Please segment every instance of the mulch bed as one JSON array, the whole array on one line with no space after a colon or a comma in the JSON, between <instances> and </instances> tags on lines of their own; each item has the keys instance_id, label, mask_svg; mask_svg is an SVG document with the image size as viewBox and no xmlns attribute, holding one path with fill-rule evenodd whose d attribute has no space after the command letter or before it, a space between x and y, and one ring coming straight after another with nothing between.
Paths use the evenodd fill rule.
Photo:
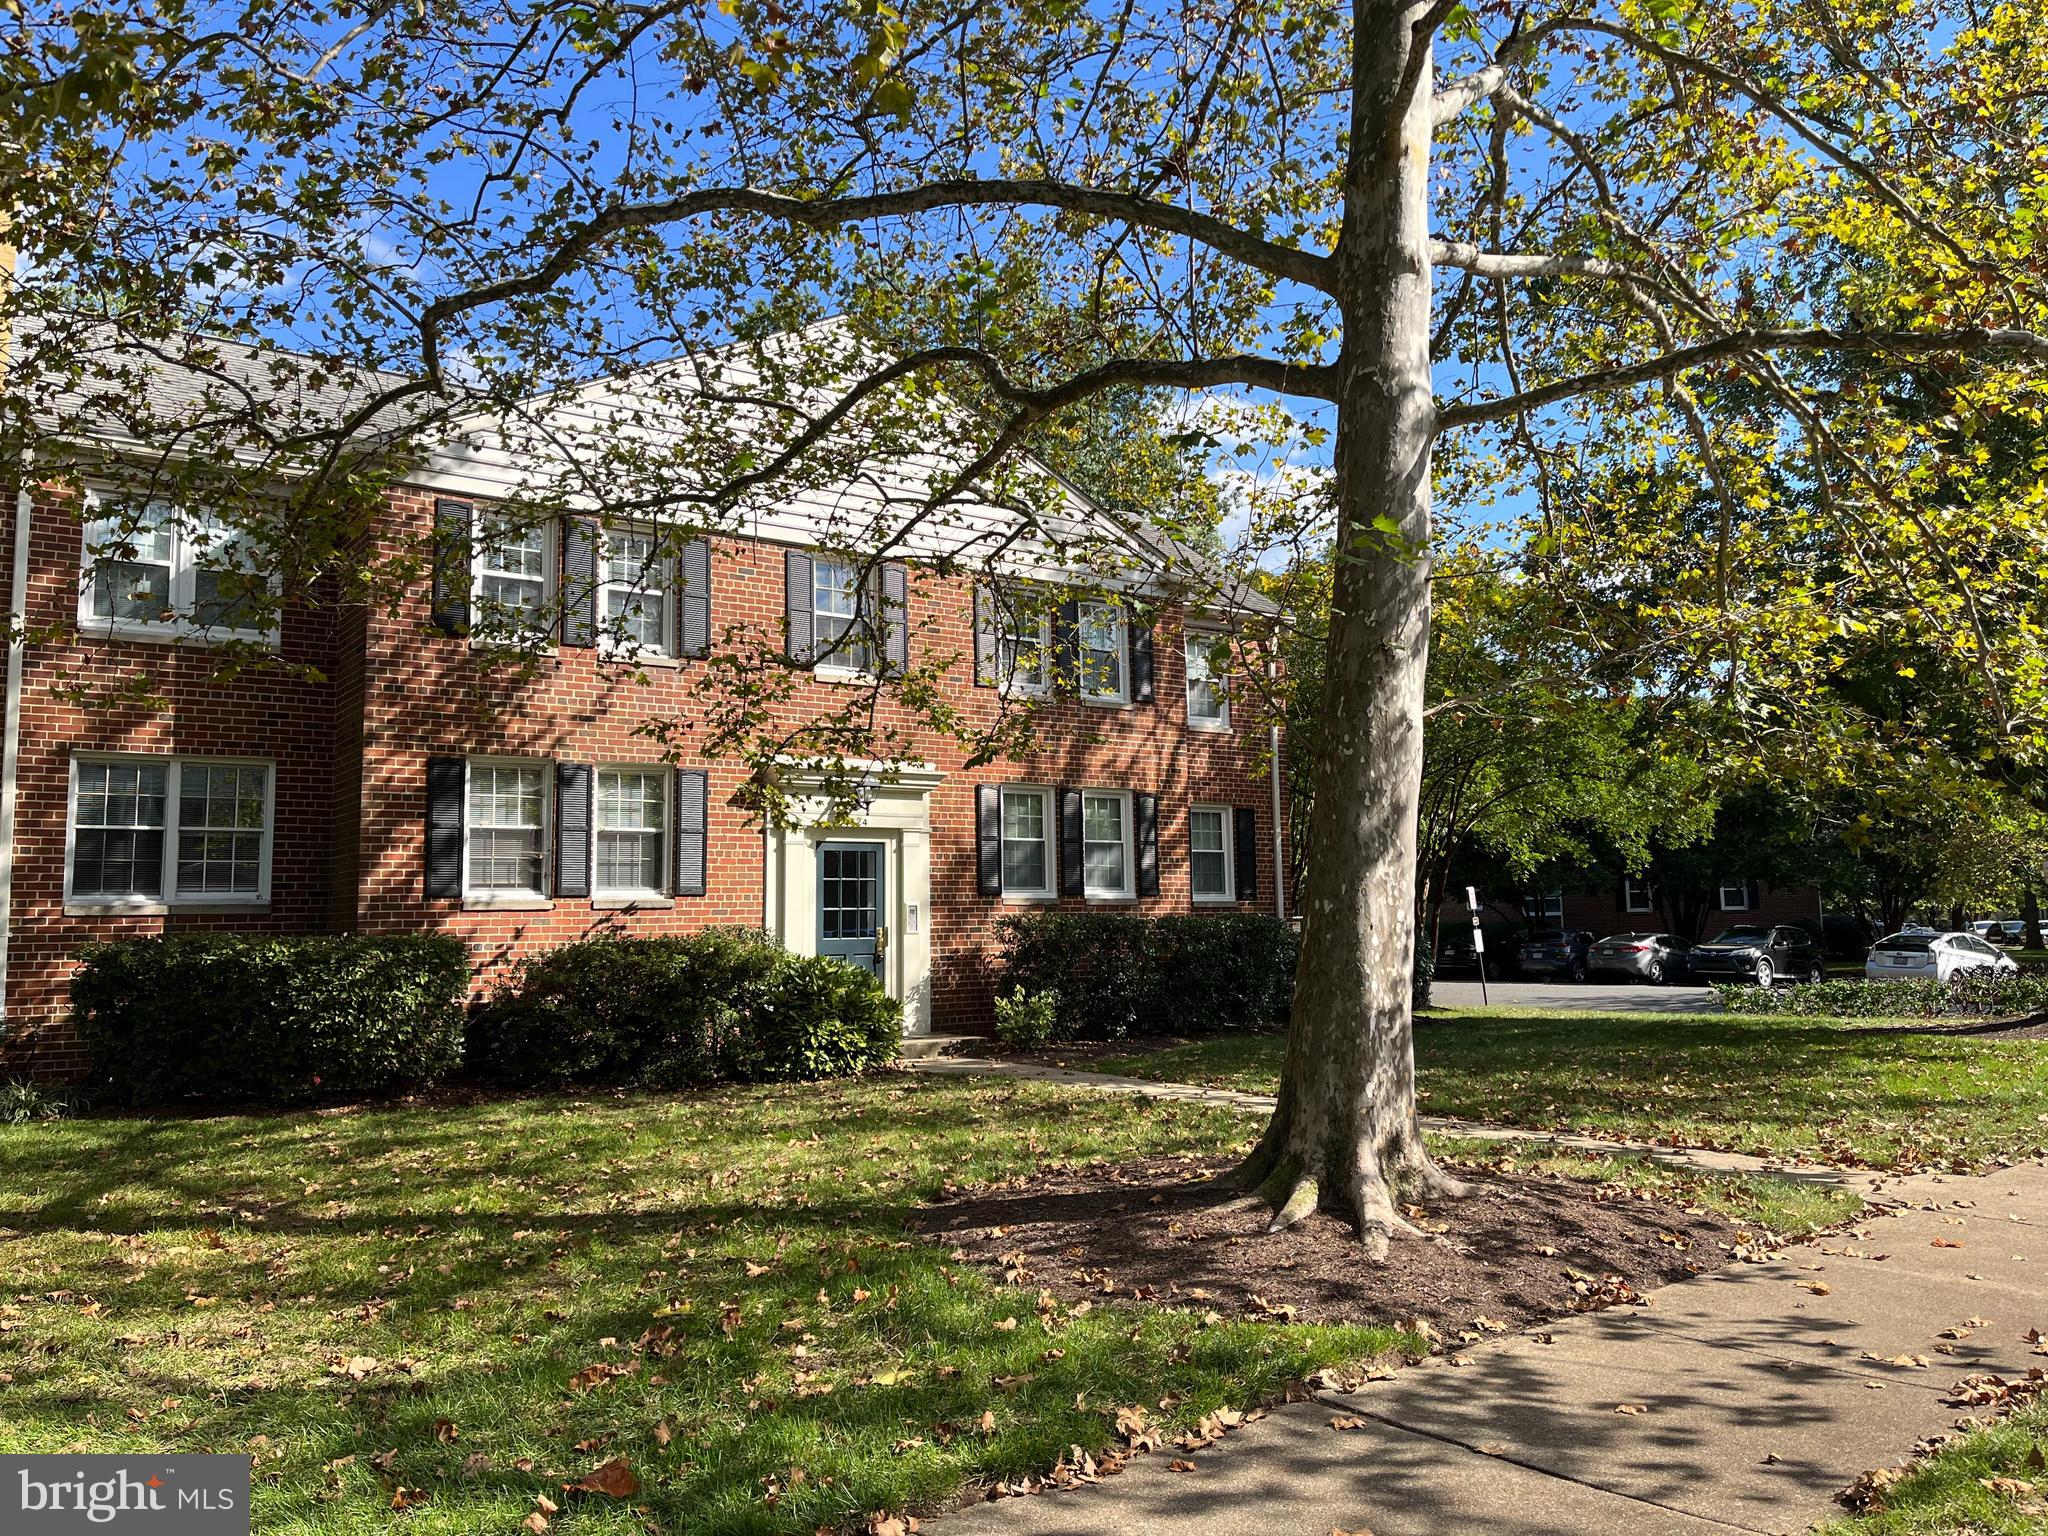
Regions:
<instances>
[{"instance_id":1,"label":"mulch bed","mask_svg":"<svg viewBox=\"0 0 2048 1536\"><path fill-rule=\"evenodd\" d=\"M1200 1183L1228 1167L1228 1160L1154 1159L1113 1166L1046 1170L1029 1177L962 1191L926 1208L919 1222L930 1236L1019 1286L1049 1291L1064 1304L1133 1299L1218 1313L1316 1323L1406 1324L1421 1318L1452 1341L1637 1299L1646 1290L1726 1264L1741 1235L1728 1221L1612 1188L1522 1173L1460 1168L1472 1194L1409 1216L1446 1242L1397 1234L1385 1265L1369 1265L1348 1222L1320 1212L1286 1233L1267 1234L1262 1212L1226 1212Z\"/></svg>"}]
</instances>

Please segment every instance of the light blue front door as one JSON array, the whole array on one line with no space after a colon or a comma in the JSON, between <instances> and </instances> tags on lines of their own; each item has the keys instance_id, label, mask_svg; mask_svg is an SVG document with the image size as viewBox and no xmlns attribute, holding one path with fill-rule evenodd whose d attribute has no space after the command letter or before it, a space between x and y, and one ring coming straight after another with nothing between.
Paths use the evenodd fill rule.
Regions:
<instances>
[{"instance_id":1,"label":"light blue front door","mask_svg":"<svg viewBox=\"0 0 2048 1536\"><path fill-rule=\"evenodd\" d=\"M819 955L839 957L880 976L887 943L885 872L886 844L836 841L820 845L817 926Z\"/></svg>"}]
</instances>

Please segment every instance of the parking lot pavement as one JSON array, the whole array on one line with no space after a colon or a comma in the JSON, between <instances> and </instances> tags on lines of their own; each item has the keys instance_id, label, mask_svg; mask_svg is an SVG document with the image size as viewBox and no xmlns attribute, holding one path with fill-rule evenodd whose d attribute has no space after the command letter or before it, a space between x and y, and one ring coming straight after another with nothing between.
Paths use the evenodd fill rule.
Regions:
<instances>
[{"instance_id":1,"label":"parking lot pavement","mask_svg":"<svg viewBox=\"0 0 2048 1536\"><path fill-rule=\"evenodd\" d=\"M1711 987L1691 985L1655 985L1594 981L1581 984L1566 982L1544 983L1497 981L1486 984L1491 1006L1545 1011L1572 1010L1691 1013L1718 1012L1717 998ZM1444 1009L1474 1008L1483 1005L1479 981L1447 977L1436 981L1432 988L1432 1005Z\"/></svg>"}]
</instances>

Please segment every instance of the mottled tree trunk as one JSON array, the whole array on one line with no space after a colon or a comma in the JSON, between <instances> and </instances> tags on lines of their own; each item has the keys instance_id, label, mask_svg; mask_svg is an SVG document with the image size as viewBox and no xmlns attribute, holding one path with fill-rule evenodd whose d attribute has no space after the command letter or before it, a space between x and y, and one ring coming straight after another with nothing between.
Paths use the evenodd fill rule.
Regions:
<instances>
[{"instance_id":1,"label":"mottled tree trunk","mask_svg":"<svg viewBox=\"0 0 2048 1536\"><path fill-rule=\"evenodd\" d=\"M1278 1106L1263 1138L1234 1179L1274 1207L1276 1231L1322 1205L1354 1218L1369 1254L1383 1257L1405 1196L1456 1190L1424 1151L1417 1117L1410 984L1416 921L1417 826L1430 603L1431 446L1436 422L1429 353L1428 191L1431 79L1425 56L1407 102L1400 100L1420 8L1397 0L1356 0L1351 160L1336 262L1344 327L1334 469L1339 521L1327 658L1325 721L1314 776L1310 866L1302 895L1304 937Z\"/></svg>"}]
</instances>

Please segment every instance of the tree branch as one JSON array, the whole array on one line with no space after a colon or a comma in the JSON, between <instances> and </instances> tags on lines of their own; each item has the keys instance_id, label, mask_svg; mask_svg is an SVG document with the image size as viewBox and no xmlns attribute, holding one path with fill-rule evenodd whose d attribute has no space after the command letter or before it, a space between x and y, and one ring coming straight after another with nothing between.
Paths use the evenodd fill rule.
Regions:
<instances>
[{"instance_id":1,"label":"tree branch","mask_svg":"<svg viewBox=\"0 0 2048 1536\"><path fill-rule=\"evenodd\" d=\"M1636 362L1559 380L1510 396L1448 407L1438 411L1438 431L1497 421L1577 397L1617 390L1669 377L1704 364L1757 354L1785 351L1819 353L1918 356L1949 354L2020 353L2048 364L2048 336L2025 330L1978 328L1941 331L1861 332L1819 329L1734 332L1713 340Z\"/></svg>"},{"instance_id":2,"label":"tree branch","mask_svg":"<svg viewBox=\"0 0 2048 1536\"><path fill-rule=\"evenodd\" d=\"M1433 126L1441 127L1482 101L1489 99L1507 82L1507 71L1500 64L1491 64L1471 75L1450 84L1436 94L1432 102Z\"/></svg>"},{"instance_id":3,"label":"tree branch","mask_svg":"<svg viewBox=\"0 0 2048 1536\"><path fill-rule=\"evenodd\" d=\"M1626 263L1597 258L1545 253L1514 253L1485 251L1470 243L1436 241L1431 244L1430 253L1432 264L1496 278L1526 278L1560 276L1585 276L1609 279L1629 279L1654 282L1656 278Z\"/></svg>"},{"instance_id":4,"label":"tree branch","mask_svg":"<svg viewBox=\"0 0 2048 1536\"><path fill-rule=\"evenodd\" d=\"M1040 206L1130 223L1193 240L1275 277L1330 291L1329 258L1265 240L1218 217L1142 195L1048 180L968 179L935 181L888 192L813 199L744 187L703 189L658 202L620 205L601 211L566 233L543 264L522 276L505 278L435 300L422 314L423 351L429 375L439 384L439 329L451 319L477 308L548 291L609 237L630 230L653 228L715 213L752 213L813 229L826 230L877 218L894 218L941 209Z\"/></svg>"}]
</instances>

